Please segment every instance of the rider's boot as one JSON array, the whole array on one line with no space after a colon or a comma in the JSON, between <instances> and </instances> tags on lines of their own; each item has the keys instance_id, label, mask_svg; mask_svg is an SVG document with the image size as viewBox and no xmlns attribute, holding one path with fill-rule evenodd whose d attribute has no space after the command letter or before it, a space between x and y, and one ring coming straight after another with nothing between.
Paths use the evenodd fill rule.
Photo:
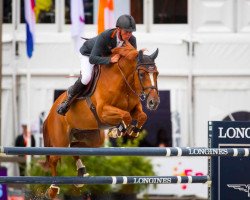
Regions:
<instances>
[{"instance_id":1,"label":"rider's boot","mask_svg":"<svg viewBox=\"0 0 250 200\"><path fill-rule=\"evenodd\" d=\"M82 91L86 88L84 87L86 86L81 83L81 79L79 78L75 83L75 84L70 87L67 92L67 96L66 100L65 100L58 106L57 111L58 114L65 116L65 115L69 109L70 107L70 106L77 97L81 91Z\"/></svg>"}]
</instances>

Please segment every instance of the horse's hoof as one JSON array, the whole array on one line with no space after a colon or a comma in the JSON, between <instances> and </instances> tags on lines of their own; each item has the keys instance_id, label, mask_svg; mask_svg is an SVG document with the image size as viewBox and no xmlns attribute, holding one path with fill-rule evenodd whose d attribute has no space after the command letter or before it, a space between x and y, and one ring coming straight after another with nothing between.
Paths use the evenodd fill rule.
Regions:
<instances>
[{"instance_id":1,"label":"horse's hoof","mask_svg":"<svg viewBox=\"0 0 250 200\"><path fill-rule=\"evenodd\" d=\"M61 189L57 186L53 185L51 185L47 190L45 194L45 197L49 199L53 199L56 198L57 194L59 194L60 190Z\"/></svg>"},{"instance_id":2,"label":"horse's hoof","mask_svg":"<svg viewBox=\"0 0 250 200\"><path fill-rule=\"evenodd\" d=\"M80 188L84 186L84 184L75 184L74 183L75 187ZM89 175L89 173L85 173L81 176L86 177L90 176Z\"/></svg>"},{"instance_id":3,"label":"horse's hoof","mask_svg":"<svg viewBox=\"0 0 250 200\"><path fill-rule=\"evenodd\" d=\"M132 131L127 135L132 138L136 138L140 136L138 135L141 133Z\"/></svg>"}]
</instances>

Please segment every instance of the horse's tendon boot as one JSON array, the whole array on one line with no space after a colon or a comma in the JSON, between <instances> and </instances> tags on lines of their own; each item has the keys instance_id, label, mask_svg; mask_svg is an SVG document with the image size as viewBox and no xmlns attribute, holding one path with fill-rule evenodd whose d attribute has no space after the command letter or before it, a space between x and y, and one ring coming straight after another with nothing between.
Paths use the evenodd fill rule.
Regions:
<instances>
[{"instance_id":1,"label":"horse's tendon boot","mask_svg":"<svg viewBox=\"0 0 250 200\"><path fill-rule=\"evenodd\" d=\"M118 136L118 132L117 134L118 130L117 128L112 128L108 130L108 136L111 138L117 138Z\"/></svg>"},{"instance_id":2,"label":"horse's tendon boot","mask_svg":"<svg viewBox=\"0 0 250 200\"><path fill-rule=\"evenodd\" d=\"M81 168L80 168L77 170L79 178L80 177L88 177L89 175L89 173L87 173L85 166ZM84 184L75 184L74 183L75 187L79 188L84 186Z\"/></svg>"},{"instance_id":3,"label":"horse's tendon boot","mask_svg":"<svg viewBox=\"0 0 250 200\"><path fill-rule=\"evenodd\" d=\"M126 133L128 136L128 137L133 138L137 138L139 136L141 129L133 125L131 125L127 128Z\"/></svg>"},{"instance_id":4,"label":"horse's tendon boot","mask_svg":"<svg viewBox=\"0 0 250 200\"><path fill-rule=\"evenodd\" d=\"M116 138L124 136L126 131L125 125L124 123L120 123L117 127L109 129L108 136L111 138Z\"/></svg>"}]
</instances>

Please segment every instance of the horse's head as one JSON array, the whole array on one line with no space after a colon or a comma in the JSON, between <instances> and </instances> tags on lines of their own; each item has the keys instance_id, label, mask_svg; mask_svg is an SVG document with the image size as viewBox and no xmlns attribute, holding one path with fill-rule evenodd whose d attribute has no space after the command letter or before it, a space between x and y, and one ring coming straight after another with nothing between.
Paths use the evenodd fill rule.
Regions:
<instances>
[{"instance_id":1,"label":"horse's head","mask_svg":"<svg viewBox=\"0 0 250 200\"><path fill-rule=\"evenodd\" d=\"M137 89L139 86L140 90L140 96L141 100L147 99L147 108L151 110L156 110L160 102L159 94L157 84L158 72L157 68L155 64L155 60L158 54L158 49L151 55L143 55L143 51L141 50L139 51L138 56L136 69L137 73Z\"/></svg>"},{"instance_id":2,"label":"horse's head","mask_svg":"<svg viewBox=\"0 0 250 200\"><path fill-rule=\"evenodd\" d=\"M130 43L126 43L125 47L118 47L113 50L113 54L120 54L121 58L118 63L118 68L119 66L120 71L123 75L126 83L132 92L139 97L142 101L147 100L147 108L150 110L156 110L160 102L159 94L157 85L157 81L158 73L157 68L155 64L155 60L158 54L158 49L151 55L144 55L142 49L138 52ZM134 84L133 88L129 82L128 77L132 75L133 76Z\"/></svg>"}]
</instances>

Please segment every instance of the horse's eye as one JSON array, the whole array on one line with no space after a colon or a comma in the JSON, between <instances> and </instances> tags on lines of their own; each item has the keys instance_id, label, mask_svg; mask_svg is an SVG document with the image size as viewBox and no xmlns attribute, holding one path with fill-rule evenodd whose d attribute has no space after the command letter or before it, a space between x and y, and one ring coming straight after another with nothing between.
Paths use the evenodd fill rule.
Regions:
<instances>
[{"instance_id":1,"label":"horse's eye","mask_svg":"<svg viewBox=\"0 0 250 200\"><path fill-rule=\"evenodd\" d=\"M139 72L139 75L140 79L143 79L145 75L145 73L143 72Z\"/></svg>"}]
</instances>

